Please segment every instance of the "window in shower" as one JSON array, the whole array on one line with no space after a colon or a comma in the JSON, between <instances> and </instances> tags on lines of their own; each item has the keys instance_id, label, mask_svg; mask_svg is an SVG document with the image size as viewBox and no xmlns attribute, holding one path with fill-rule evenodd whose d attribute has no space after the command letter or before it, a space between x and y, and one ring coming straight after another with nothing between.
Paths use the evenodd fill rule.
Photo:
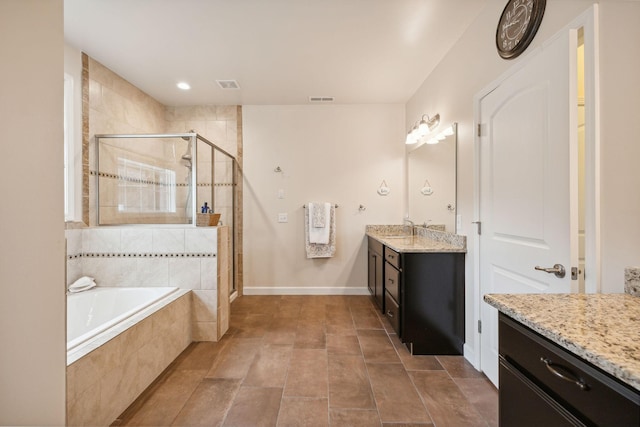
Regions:
<instances>
[{"instance_id":1,"label":"window in shower","mask_svg":"<svg viewBox=\"0 0 640 427\"><path fill-rule=\"evenodd\" d=\"M176 213L176 172L166 168L162 168L124 158L118 158L118 211L122 212L145 213Z\"/></svg>"}]
</instances>

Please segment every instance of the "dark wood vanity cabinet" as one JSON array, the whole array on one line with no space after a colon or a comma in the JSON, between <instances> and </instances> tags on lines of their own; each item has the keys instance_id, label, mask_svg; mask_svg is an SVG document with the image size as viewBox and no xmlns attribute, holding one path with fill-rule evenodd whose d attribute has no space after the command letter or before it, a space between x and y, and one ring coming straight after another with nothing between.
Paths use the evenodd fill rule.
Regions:
<instances>
[{"instance_id":1,"label":"dark wood vanity cabinet","mask_svg":"<svg viewBox=\"0 0 640 427\"><path fill-rule=\"evenodd\" d=\"M384 310L384 304L383 265L384 261L383 256L383 245L378 241L369 237L368 240L368 289L380 310Z\"/></svg>"},{"instance_id":2,"label":"dark wood vanity cabinet","mask_svg":"<svg viewBox=\"0 0 640 427\"><path fill-rule=\"evenodd\" d=\"M499 423L501 427L519 426L640 426L640 393L610 375L573 354L518 322L500 312L499 323Z\"/></svg>"},{"instance_id":3,"label":"dark wood vanity cabinet","mask_svg":"<svg viewBox=\"0 0 640 427\"><path fill-rule=\"evenodd\" d=\"M400 290L400 321L401 339L414 355L462 355L465 338L465 293L464 270L464 253L402 253L400 260L401 271Z\"/></svg>"},{"instance_id":4,"label":"dark wood vanity cabinet","mask_svg":"<svg viewBox=\"0 0 640 427\"><path fill-rule=\"evenodd\" d=\"M414 355L453 355L462 354L465 337L465 314L464 253L398 252L369 237L369 268L368 287L376 302L400 338Z\"/></svg>"}]
</instances>

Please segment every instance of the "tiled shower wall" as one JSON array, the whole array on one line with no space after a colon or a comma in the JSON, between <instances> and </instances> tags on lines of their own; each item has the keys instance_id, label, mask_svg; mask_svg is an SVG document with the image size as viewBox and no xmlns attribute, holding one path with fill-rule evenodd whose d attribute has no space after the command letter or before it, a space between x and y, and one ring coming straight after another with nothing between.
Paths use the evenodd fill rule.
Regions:
<instances>
[{"instance_id":1,"label":"tiled shower wall","mask_svg":"<svg viewBox=\"0 0 640 427\"><path fill-rule=\"evenodd\" d=\"M239 106L206 105L200 106L172 107L163 105L92 58L88 58L89 92L89 163L91 171L95 174L95 134L180 133L193 130L237 158L241 165L241 144L238 134ZM215 189L217 199L216 208L225 224L232 224L233 213L228 188L224 186ZM221 156L216 161L216 182L228 184L230 173L228 162ZM95 176L91 177L89 190L90 196L90 225L96 225ZM209 160L199 161L198 166L205 175L199 173L199 179L206 183L210 182L210 177L205 176L212 168ZM198 190L207 191L206 186Z\"/></svg>"},{"instance_id":2,"label":"tiled shower wall","mask_svg":"<svg viewBox=\"0 0 640 427\"><path fill-rule=\"evenodd\" d=\"M92 276L99 286L120 287L138 287L171 286L192 290L193 298L193 340L198 341L216 340L217 334L217 251L218 229L214 227L191 228L147 227L136 227L127 226L74 229L66 230L67 248L67 286L82 276Z\"/></svg>"},{"instance_id":3,"label":"tiled shower wall","mask_svg":"<svg viewBox=\"0 0 640 427\"><path fill-rule=\"evenodd\" d=\"M235 157L241 171L243 160L242 137L242 106L205 105L199 106L172 107L163 105L94 59L83 54L84 73L86 80L83 84L83 130L86 134L87 153L82 154L87 157L87 169L95 169L95 134L162 133L186 132L193 130ZM237 285L242 288L242 180L239 176L235 189L237 195L235 213L232 208L232 196L228 186L216 187L216 207L224 224L229 225L233 224L235 234L234 257L237 268ZM88 210L86 225L97 226L95 182L93 178L86 180L85 205ZM226 183L221 177L228 177L230 165L221 158L216 164L216 181Z\"/></svg>"}]
</instances>

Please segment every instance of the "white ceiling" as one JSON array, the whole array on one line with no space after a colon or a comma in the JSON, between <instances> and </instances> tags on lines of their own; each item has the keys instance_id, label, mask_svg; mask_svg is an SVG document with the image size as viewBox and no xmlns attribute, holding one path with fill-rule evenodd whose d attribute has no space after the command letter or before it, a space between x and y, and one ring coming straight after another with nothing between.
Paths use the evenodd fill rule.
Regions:
<instances>
[{"instance_id":1,"label":"white ceiling","mask_svg":"<svg viewBox=\"0 0 640 427\"><path fill-rule=\"evenodd\" d=\"M65 41L100 62L164 104L173 106L215 104L305 104L310 96L334 96L336 103L405 103L480 12L487 0L64 0ZM217 79L236 79L241 86L240 90L221 90L216 83ZM178 81L187 81L193 89L184 92L176 87Z\"/></svg>"}]
</instances>

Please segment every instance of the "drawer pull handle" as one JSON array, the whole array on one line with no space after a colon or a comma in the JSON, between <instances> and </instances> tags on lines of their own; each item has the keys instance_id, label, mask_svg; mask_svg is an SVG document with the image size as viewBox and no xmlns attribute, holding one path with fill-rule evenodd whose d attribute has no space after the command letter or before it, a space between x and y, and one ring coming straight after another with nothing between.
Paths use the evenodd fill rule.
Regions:
<instances>
[{"instance_id":1,"label":"drawer pull handle","mask_svg":"<svg viewBox=\"0 0 640 427\"><path fill-rule=\"evenodd\" d=\"M394 316L394 313L392 311L388 310L387 313L387 315L391 318L395 317Z\"/></svg>"},{"instance_id":2,"label":"drawer pull handle","mask_svg":"<svg viewBox=\"0 0 640 427\"><path fill-rule=\"evenodd\" d=\"M558 377L566 381L571 382L578 386L581 390L585 390L585 391L589 389L588 385L575 375L568 369L561 365L555 364L549 359L542 356L540 359L541 362L545 364L547 369L553 374Z\"/></svg>"}]
</instances>

